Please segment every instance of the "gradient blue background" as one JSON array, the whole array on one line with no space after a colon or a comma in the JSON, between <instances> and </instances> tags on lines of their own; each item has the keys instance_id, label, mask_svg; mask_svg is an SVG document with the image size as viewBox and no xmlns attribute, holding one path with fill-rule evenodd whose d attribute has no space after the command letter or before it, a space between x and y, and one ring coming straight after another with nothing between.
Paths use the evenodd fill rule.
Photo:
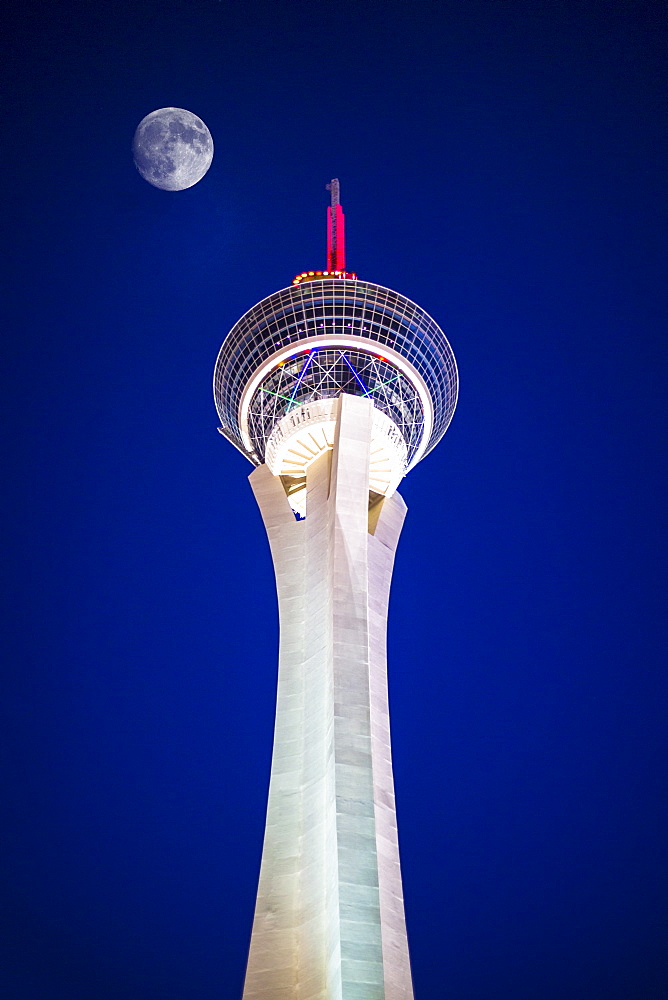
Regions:
<instances>
[{"instance_id":1,"label":"gradient blue background","mask_svg":"<svg viewBox=\"0 0 668 1000\"><path fill-rule=\"evenodd\" d=\"M389 634L393 734L405 895L417 1000L662 1000L666 999L665 629L662 585L665 309L665 6L656 2L421 0L325 3L187 0L27 3L16 4L3 31L5 265L3 352L5 588L2 724L5 759L2 825L2 1000L240 1000L254 904L270 763L277 643L274 585L268 547L246 477L252 469L217 433L210 380L217 349L234 321L256 301L324 262L326 181L341 178L350 268L419 302L448 332L461 369L461 401L446 439L401 486L410 511L398 553ZM168 105L187 107L206 121L216 142L213 166L200 185L178 194L153 190L136 172L129 152L134 129L145 113Z\"/></svg>"}]
</instances>

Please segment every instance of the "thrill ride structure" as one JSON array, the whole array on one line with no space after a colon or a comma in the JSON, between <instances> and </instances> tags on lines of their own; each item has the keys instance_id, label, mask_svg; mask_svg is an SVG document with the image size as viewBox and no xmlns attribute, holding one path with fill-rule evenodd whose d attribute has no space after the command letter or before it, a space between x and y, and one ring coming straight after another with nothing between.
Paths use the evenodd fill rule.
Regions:
<instances>
[{"instance_id":1,"label":"thrill ride structure","mask_svg":"<svg viewBox=\"0 0 668 1000\"><path fill-rule=\"evenodd\" d=\"M326 271L301 271L289 287L268 296L240 318L223 342L215 367L214 393L223 435L257 467L249 478L268 533L276 575L281 631L275 732L264 847L243 1000L409 1000L413 997L402 894L390 746L386 659L387 608L394 555L407 507L396 491L403 476L440 441L451 420L457 400L458 379L454 355L442 330L424 310L398 292L361 280L346 270L344 224L337 180L330 182Z\"/></svg>"}]
</instances>

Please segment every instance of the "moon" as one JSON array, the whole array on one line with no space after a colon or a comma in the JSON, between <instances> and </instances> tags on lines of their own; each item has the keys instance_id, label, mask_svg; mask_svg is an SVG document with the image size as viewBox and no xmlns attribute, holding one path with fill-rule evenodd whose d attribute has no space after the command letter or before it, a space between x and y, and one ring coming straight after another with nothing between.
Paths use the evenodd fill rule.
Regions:
<instances>
[{"instance_id":1,"label":"moon","mask_svg":"<svg viewBox=\"0 0 668 1000\"><path fill-rule=\"evenodd\" d=\"M178 191L187 189L201 180L210 167L213 156L213 142L209 130L203 121L193 113L179 108L164 108L152 112L142 119L135 132L132 146L135 165L141 176L152 185L165 191Z\"/></svg>"}]
</instances>

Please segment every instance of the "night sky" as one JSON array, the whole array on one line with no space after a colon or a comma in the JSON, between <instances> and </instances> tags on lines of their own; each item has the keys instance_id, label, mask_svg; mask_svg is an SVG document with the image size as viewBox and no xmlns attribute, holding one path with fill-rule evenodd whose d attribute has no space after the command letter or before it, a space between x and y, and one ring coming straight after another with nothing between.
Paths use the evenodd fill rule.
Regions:
<instances>
[{"instance_id":1,"label":"night sky","mask_svg":"<svg viewBox=\"0 0 668 1000\"><path fill-rule=\"evenodd\" d=\"M461 396L449 433L400 486L409 510L396 562L389 626L390 695L403 874L416 1000L667 1000L665 587L662 593L665 316L666 8L658 2L570 0L372 0L334 3L155 0L27 2L16 3L3 32L3 242L4 582L2 743L2 1000L240 1000L257 883L270 764L278 637L273 571L261 520L246 479L252 468L218 433L210 380L219 345L239 315L301 271L325 266L326 182L340 177L350 269L421 304L445 330L460 364ZM160 192L141 179L131 160L132 133L147 112L169 105L193 110L214 134L214 163L203 181L182 193Z\"/></svg>"}]
</instances>

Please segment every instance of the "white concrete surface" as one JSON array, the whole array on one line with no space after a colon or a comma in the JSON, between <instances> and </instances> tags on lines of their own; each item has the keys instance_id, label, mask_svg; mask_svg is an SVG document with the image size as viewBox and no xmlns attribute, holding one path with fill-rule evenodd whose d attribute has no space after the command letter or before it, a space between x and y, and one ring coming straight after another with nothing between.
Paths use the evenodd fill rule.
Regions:
<instances>
[{"instance_id":1,"label":"white concrete surface","mask_svg":"<svg viewBox=\"0 0 668 1000\"><path fill-rule=\"evenodd\" d=\"M334 446L308 465L306 519L296 522L279 478L262 465L249 477L267 529L276 573L281 632L275 737L263 857L243 1000L413 1000L404 915L391 762L386 670L386 618L392 567L406 508L397 492L369 510L369 473L374 407L367 398L342 395L339 400Z\"/></svg>"}]
</instances>

